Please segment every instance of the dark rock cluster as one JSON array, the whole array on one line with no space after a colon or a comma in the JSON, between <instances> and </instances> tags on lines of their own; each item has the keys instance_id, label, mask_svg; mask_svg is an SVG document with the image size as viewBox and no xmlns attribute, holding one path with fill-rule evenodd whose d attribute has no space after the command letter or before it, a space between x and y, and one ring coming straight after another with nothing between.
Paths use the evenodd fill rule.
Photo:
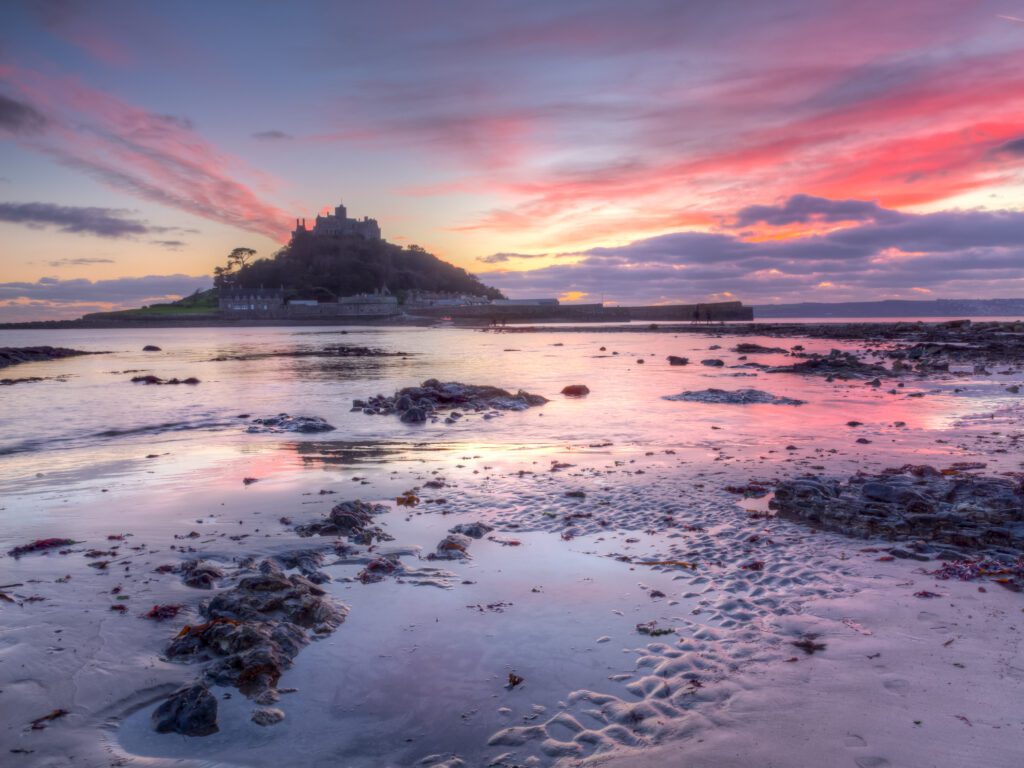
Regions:
<instances>
[{"instance_id":1,"label":"dark rock cluster","mask_svg":"<svg viewBox=\"0 0 1024 768\"><path fill-rule=\"evenodd\" d=\"M66 348L47 346L36 346L34 347L23 347L19 348L7 347L0 348L0 368L23 363L45 361L95 353Z\"/></svg>"},{"instance_id":2,"label":"dark rock cluster","mask_svg":"<svg viewBox=\"0 0 1024 768\"><path fill-rule=\"evenodd\" d=\"M207 663L201 681L174 694L153 713L154 727L161 732L176 732L188 735L205 735L216 731L216 704L211 705L206 683L236 686L243 694L261 704L270 704L277 700L276 685L284 670L290 667L294 658L313 636L329 634L343 622L347 614L347 607L334 601L319 587L303 575L285 573L274 560L265 560L240 578L235 586L217 593L200 607L205 623L184 627L166 649L168 659Z\"/></svg>"},{"instance_id":3,"label":"dark rock cluster","mask_svg":"<svg viewBox=\"0 0 1024 768\"><path fill-rule=\"evenodd\" d=\"M846 481L809 476L781 482L770 505L781 516L858 537L878 537L890 540L919 540L928 545L934 554L960 555L965 552L980 551L1014 556L1024 554L1024 488L1018 479L972 475L955 470L942 472L931 467L910 465L875 476L857 475Z\"/></svg>"},{"instance_id":4,"label":"dark rock cluster","mask_svg":"<svg viewBox=\"0 0 1024 768\"><path fill-rule=\"evenodd\" d=\"M198 385L201 381L195 377L190 377L183 379L174 378L168 379L163 379L154 375L149 374L145 375L134 376L131 380L132 383L139 383L147 385Z\"/></svg>"},{"instance_id":5,"label":"dark rock cluster","mask_svg":"<svg viewBox=\"0 0 1024 768\"><path fill-rule=\"evenodd\" d=\"M276 416L254 419L246 431L250 433L317 433L334 431L335 427L319 417L301 416L292 416L286 413L281 413Z\"/></svg>"},{"instance_id":6,"label":"dark rock cluster","mask_svg":"<svg viewBox=\"0 0 1024 768\"><path fill-rule=\"evenodd\" d=\"M981 337L964 341L929 341L919 342L907 347L886 352L887 356L895 360L894 367L909 368L923 374L948 371L951 364L962 365L973 365L976 373L985 373L985 365L1008 365L1018 366L1024 358L1024 337L1019 334L1008 334L1004 336Z\"/></svg>"},{"instance_id":7,"label":"dark rock cluster","mask_svg":"<svg viewBox=\"0 0 1024 768\"><path fill-rule=\"evenodd\" d=\"M883 366L865 362L852 353L833 349L827 355L809 354L806 360L790 365L767 368L768 373L789 373L827 377L835 379L852 379L884 377L893 377L894 373Z\"/></svg>"},{"instance_id":8,"label":"dark rock cluster","mask_svg":"<svg viewBox=\"0 0 1024 768\"><path fill-rule=\"evenodd\" d=\"M300 536L330 536L343 537L354 543L369 545L376 541L387 541L393 538L379 527L372 525L374 516L389 510L385 505L367 503L360 500L340 502L333 507L328 517L320 521L298 526L294 529Z\"/></svg>"},{"instance_id":9,"label":"dark rock cluster","mask_svg":"<svg viewBox=\"0 0 1024 768\"><path fill-rule=\"evenodd\" d=\"M779 347L768 347L755 343L739 343L732 351L741 354L784 354L789 351Z\"/></svg>"},{"instance_id":10,"label":"dark rock cluster","mask_svg":"<svg viewBox=\"0 0 1024 768\"><path fill-rule=\"evenodd\" d=\"M448 418L454 420L461 416L455 409L477 412L520 411L547 403L547 398L520 390L515 394L494 386L464 384L459 382L441 382L436 379L429 379L419 386L405 388L390 396L378 395L365 400L354 400L352 410L360 410L369 415L398 415L404 423L421 423L436 417L440 412L453 411Z\"/></svg>"}]
</instances>

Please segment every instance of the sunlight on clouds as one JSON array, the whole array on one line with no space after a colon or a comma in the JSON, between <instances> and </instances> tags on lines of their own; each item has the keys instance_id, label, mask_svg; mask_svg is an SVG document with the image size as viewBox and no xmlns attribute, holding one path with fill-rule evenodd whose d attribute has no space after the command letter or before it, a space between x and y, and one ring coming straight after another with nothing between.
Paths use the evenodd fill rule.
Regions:
<instances>
[{"instance_id":1,"label":"sunlight on clouds","mask_svg":"<svg viewBox=\"0 0 1024 768\"><path fill-rule=\"evenodd\" d=\"M567 291L558 295L559 300L563 302L576 302L591 295L589 293L581 291Z\"/></svg>"}]
</instances>

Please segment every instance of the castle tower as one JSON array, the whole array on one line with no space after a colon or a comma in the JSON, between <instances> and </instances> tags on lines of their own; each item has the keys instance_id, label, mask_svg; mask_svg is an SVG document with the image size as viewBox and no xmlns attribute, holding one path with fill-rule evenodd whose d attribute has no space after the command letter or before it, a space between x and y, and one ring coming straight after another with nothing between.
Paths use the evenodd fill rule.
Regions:
<instances>
[{"instance_id":1,"label":"castle tower","mask_svg":"<svg viewBox=\"0 0 1024 768\"><path fill-rule=\"evenodd\" d=\"M343 203L339 203L339 204L335 209L335 215L339 221L344 221L347 217L347 208Z\"/></svg>"}]
</instances>

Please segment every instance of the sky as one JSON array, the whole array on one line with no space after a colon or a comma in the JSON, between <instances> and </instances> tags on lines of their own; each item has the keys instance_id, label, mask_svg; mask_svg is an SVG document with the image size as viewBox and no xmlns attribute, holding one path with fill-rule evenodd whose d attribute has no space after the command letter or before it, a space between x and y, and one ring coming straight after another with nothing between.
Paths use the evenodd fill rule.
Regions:
<instances>
[{"instance_id":1,"label":"sky","mask_svg":"<svg viewBox=\"0 0 1024 768\"><path fill-rule=\"evenodd\" d=\"M1024 0L682 0L277 2L102 0L8 0L0 5L0 321L62 318L172 299L210 285L212 270L240 245L268 257L285 244L294 222L343 201L353 217L373 216L392 243L417 244L513 296L630 304L740 299L751 304L882 299L1024 297Z\"/></svg>"}]
</instances>

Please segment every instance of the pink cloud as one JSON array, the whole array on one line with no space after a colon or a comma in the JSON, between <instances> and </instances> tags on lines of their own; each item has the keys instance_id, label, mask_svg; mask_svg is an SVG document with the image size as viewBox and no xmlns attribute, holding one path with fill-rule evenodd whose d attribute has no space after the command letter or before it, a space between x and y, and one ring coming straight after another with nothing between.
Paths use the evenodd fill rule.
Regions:
<instances>
[{"instance_id":1,"label":"pink cloud","mask_svg":"<svg viewBox=\"0 0 1024 768\"><path fill-rule=\"evenodd\" d=\"M0 75L16 89L21 97L47 117L46 129L29 136L17 137L22 144L57 158L61 163L83 171L121 192L279 240L289 231L289 215L263 198L240 179L246 175L266 185L269 180L222 152L200 136L186 119L152 112L87 86L77 79L0 66Z\"/></svg>"}]
</instances>

